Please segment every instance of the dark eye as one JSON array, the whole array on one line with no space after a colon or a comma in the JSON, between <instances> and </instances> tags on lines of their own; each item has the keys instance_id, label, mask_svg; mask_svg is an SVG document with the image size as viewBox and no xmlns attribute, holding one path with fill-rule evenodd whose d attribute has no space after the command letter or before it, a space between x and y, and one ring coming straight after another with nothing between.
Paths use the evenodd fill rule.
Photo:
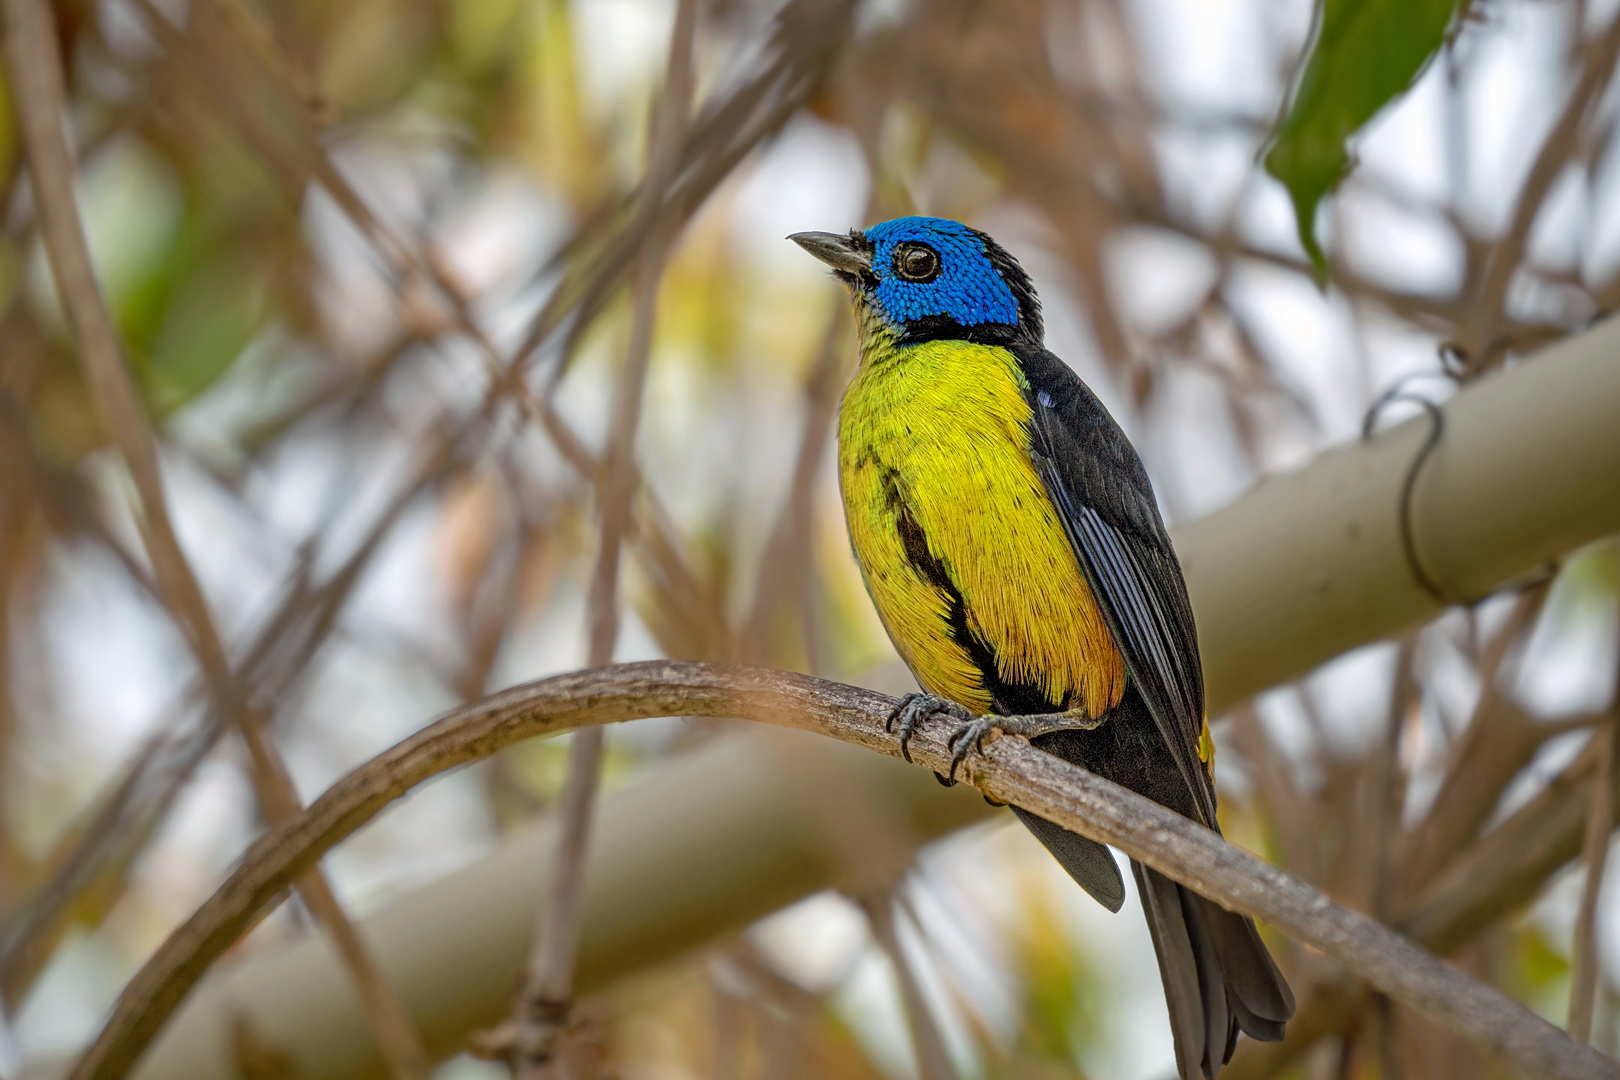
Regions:
<instances>
[{"instance_id":1,"label":"dark eye","mask_svg":"<svg viewBox=\"0 0 1620 1080\"><path fill-rule=\"evenodd\" d=\"M937 277L941 268L940 257L934 249L925 244L913 242L908 242L897 246L893 259L893 270L901 278L909 282L925 283Z\"/></svg>"}]
</instances>

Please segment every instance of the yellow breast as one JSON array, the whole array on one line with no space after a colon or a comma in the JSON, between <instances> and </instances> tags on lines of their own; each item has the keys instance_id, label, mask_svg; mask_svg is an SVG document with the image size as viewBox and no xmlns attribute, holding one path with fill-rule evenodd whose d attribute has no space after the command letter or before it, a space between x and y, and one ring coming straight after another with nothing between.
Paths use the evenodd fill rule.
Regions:
<instances>
[{"instance_id":1,"label":"yellow breast","mask_svg":"<svg viewBox=\"0 0 1620 1080\"><path fill-rule=\"evenodd\" d=\"M993 706L979 665L989 657L1002 681L1039 687L1049 702L1098 716L1117 703L1125 687L1125 667L1056 514L1029 459L1030 415L1018 362L1006 349L945 340L895 347L879 334L868 338L860 368L844 395L839 422L840 479L852 543L871 597L895 645L925 690L983 713Z\"/></svg>"}]
</instances>

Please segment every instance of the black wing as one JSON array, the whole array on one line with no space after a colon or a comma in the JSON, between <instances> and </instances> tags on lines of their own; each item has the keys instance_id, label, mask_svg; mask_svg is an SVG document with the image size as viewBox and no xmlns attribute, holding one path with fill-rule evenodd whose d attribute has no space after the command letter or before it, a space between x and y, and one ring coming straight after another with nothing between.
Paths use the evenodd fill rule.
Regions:
<instances>
[{"instance_id":1,"label":"black wing","mask_svg":"<svg viewBox=\"0 0 1620 1080\"><path fill-rule=\"evenodd\" d=\"M1182 573L1157 508L1150 482L1134 448L1100 401L1061 360L1040 346L1013 345L1029 382L1028 397L1032 412L1032 458L1126 661L1127 672L1143 698L1207 826L1216 827L1214 786L1197 753L1204 722L1204 688L1193 617Z\"/></svg>"}]
</instances>

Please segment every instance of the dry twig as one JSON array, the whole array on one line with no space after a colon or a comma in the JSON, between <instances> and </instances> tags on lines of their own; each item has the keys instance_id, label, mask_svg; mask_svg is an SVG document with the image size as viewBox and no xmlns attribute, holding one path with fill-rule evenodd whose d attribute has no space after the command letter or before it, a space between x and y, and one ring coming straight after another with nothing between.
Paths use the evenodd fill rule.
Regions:
<instances>
[{"instance_id":1,"label":"dry twig","mask_svg":"<svg viewBox=\"0 0 1620 1080\"><path fill-rule=\"evenodd\" d=\"M557 1054L553 1043L566 1026L577 956L584 887L584 867L599 782L603 744L602 728L592 727L575 733L570 748L569 769L560 806L561 822L550 893L538 919L527 980L513 1007L511 1060L517 1080L543 1080L554 1060L567 1072L567 1054ZM598 500L601 518L598 552L588 597L588 662L595 667L610 663L619 628L619 572L622 543L630 530L636 483L634 451L652 345L658 288L667 251L674 237L668 222L655 222L648 232L636 278L635 300L625 364L618 384ZM652 127L644 191L658 191L666 181L687 122L694 82L693 49L698 10L697 0L680 0L672 33L666 81Z\"/></svg>"},{"instance_id":2,"label":"dry twig","mask_svg":"<svg viewBox=\"0 0 1620 1080\"><path fill-rule=\"evenodd\" d=\"M1479 288L1467 295L1468 313L1462 327L1460 339L1470 376L1480 373L1502 354L1496 339L1499 325L1504 318L1503 304L1514 274L1522 262L1531 231L1554 184L1579 151L1585 127L1612 82L1620 55L1620 19L1615 20L1597 37L1576 49L1582 71L1551 131L1547 134L1524 182L1507 231L1501 239L1488 248ZM1583 28L1580 19L1575 19L1573 33L1580 34Z\"/></svg>"},{"instance_id":3,"label":"dry twig","mask_svg":"<svg viewBox=\"0 0 1620 1080\"><path fill-rule=\"evenodd\" d=\"M50 11L41 0L7 0L5 44L44 241L56 283L101 421L119 449L138 493L140 530L165 607L184 630L221 714L236 724L250 752L260 805L270 821L284 820L298 809L297 793L274 748L265 737L211 615L206 598L180 544L168 511L157 450L97 281L74 194L75 170L64 128L66 117L60 60ZM372 960L317 867L298 884L313 915L331 935L350 972L380 1045L397 1075L406 1080L427 1076L430 1063L406 1011Z\"/></svg>"},{"instance_id":4,"label":"dry twig","mask_svg":"<svg viewBox=\"0 0 1620 1080\"><path fill-rule=\"evenodd\" d=\"M859 901L874 936L893 968L899 985L908 1028L921 1080L951 1080L953 1073L940 1029L922 991L922 984L911 960L906 954L898 934L895 897L887 891L879 895L861 897Z\"/></svg>"},{"instance_id":5,"label":"dry twig","mask_svg":"<svg viewBox=\"0 0 1620 1080\"><path fill-rule=\"evenodd\" d=\"M1599 975L1597 915L1615 814L1615 780L1620 748L1620 684L1616 684L1616 699L1607 723L1594 734L1599 759L1597 783L1592 796L1583 849L1585 877L1574 937L1571 999L1568 1028L1572 1036L1584 1043L1590 1043Z\"/></svg>"},{"instance_id":6,"label":"dry twig","mask_svg":"<svg viewBox=\"0 0 1620 1080\"><path fill-rule=\"evenodd\" d=\"M124 990L104 1030L76 1066L70 1080L111 1080L132 1064L201 975L293 881L342 840L418 784L433 776L543 732L652 716L691 715L743 718L810 730L898 757L898 736L884 730L894 699L847 685L772 670L658 661L580 672L521 686L455 711L347 775L298 816L257 841L216 893L165 942ZM1037 813L1087 837L1109 844L1232 909L1269 922L1280 931L1337 959L1377 989L1460 1033L1526 1076L1550 1080L1617 1080L1620 1068L1493 989L1474 981L1386 928L1336 903L1297 879L1222 840L1219 836L1134 793L1034 749L1022 740L1002 738L970 761L967 779L990 797ZM950 767L946 733L937 725L918 733L909 746L917 765L939 772Z\"/></svg>"}]
</instances>

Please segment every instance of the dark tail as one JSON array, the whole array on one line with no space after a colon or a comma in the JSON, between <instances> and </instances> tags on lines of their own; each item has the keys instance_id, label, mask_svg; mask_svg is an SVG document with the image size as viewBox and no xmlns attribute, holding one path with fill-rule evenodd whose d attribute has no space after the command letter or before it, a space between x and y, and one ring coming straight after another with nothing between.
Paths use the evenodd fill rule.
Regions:
<instances>
[{"instance_id":1,"label":"dark tail","mask_svg":"<svg viewBox=\"0 0 1620 1080\"><path fill-rule=\"evenodd\" d=\"M1261 1041L1279 1041L1294 1010L1294 997L1249 918L1231 912L1133 860L1132 866L1160 967L1182 1080L1213 1079L1231 1055L1240 1030ZM1092 731L1064 730L1035 738L1038 747L1119 783L1184 815L1194 816L1191 796L1140 697L1128 689L1125 698L1104 724ZM1110 908L1117 910L1109 875L1099 859L1113 860L1104 847L1021 811L1019 815L1077 882ZM1119 881L1117 869L1109 867L1113 883Z\"/></svg>"},{"instance_id":2,"label":"dark tail","mask_svg":"<svg viewBox=\"0 0 1620 1080\"><path fill-rule=\"evenodd\" d=\"M1132 867L1146 914L1164 985L1179 1069L1183 1080L1195 1080L1200 1075L1212 1079L1231 1056L1240 1029L1260 1041L1282 1041L1285 1023L1294 1013L1294 998L1250 920L1227 910L1133 860Z\"/></svg>"}]
</instances>

